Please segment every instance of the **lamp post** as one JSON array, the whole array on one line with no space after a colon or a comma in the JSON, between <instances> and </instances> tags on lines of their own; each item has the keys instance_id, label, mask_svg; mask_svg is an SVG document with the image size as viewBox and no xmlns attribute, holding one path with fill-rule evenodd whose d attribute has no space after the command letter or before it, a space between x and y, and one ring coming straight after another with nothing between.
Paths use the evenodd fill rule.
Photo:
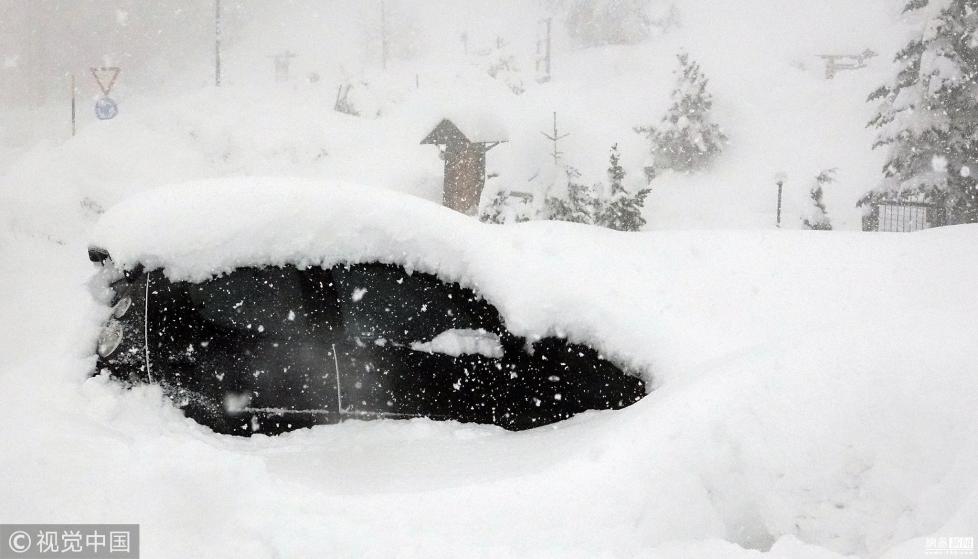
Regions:
<instances>
[{"instance_id":1,"label":"lamp post","mask_svg":"<svg viewBox=\"0 0 978 559\"><path fill-rule=\"evenodd\" d=\"M775 181L778 187L777 202L776 227L781 228L782 201L783 191L783 186L787 178L786 174L784 172L780 172L775 175Z\"/></svg>"}]
</instances>

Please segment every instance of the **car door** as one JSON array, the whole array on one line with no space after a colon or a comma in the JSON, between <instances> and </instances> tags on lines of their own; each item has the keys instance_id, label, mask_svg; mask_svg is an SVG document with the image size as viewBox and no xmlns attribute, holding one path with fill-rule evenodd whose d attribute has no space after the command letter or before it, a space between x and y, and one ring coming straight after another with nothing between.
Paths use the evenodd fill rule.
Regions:
<instances>
[{"instance_id":1,"label":"car door","mask_svg":"<svg viewBox=\"0 0 978 559\"><path fill-rule=\"evenodd\" d=\"M338 420L337 387L334 369L333 340L339 332L339 315L328 271L313 269L303 271L289 267L242 268L220 277L199 283L171 282L157 272L150 278L149 349L152 370L166 386L183 393L188 413L215 417L241 415L241 424L229 423L225 429L259 429L251 420L258 412L264 416L288 416L283 428Z\"/></svg>"},{"instance_id":2,"label":"car door","mask_svg":"<svg viewBox=\"0 0 978 559\"><path fill-rule=\"evenodd\" d=\"M423 273L410 273L398 266L379 264L361 264L333 268L346 337L339 354L346 413L367 417L424 417L493 423L496 416L496 403L505 381L502 371L496 366L500 355L491 356L476 352L445 351L431 344L432 340L451 332L480 332L487 337L497 337L504 329L494 309L470 291Z\"/></svg>"}]
</instances>

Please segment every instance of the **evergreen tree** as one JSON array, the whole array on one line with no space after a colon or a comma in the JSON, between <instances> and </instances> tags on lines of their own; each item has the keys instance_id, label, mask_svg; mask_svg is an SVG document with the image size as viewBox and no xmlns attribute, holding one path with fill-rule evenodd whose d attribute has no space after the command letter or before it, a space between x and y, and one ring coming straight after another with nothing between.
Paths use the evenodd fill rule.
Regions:
<instances>
[{"instance_id":1,"label":"evergreen tree","mask_svg":"<svg viewBox=\"0 0 978 559\"><path fill-rule=\"evenodd\" d=\"M823 186L834 182L835 168L821 171L815 180L815 184L810 191L810 197L814 207L811 212L810 216L803 219L803 224L806 229L815 230L831 230L832 226L825 206L823 200Z\"/></svg>"},{"instance_id":2,"label":"evergreen tree","mask_svg":"<svg viewBox=\"0 0 978 559\"><path fill-rule=\"evenodd\" d=\"M888 147L889 155L883 169L884 180L859 201L857 205L871 207L882 201L914 201L932 203L943 214L946 224L978 222L978 179L972 171L978 163L978 24L978 0L948 0L940 11L927 0L912 0L904 7L904 12L932 11L933 15L920 37L914 39L898 52L895 61L900 65L895 80L871 93L869 101L879 101L879 111L868 125L879 129L874 148Z\"/></svg>"},{"instance_id":3,"label":"evergreen tree","mask_svg":"<svg viewBox=\"0 0 978 559\"><path fill-rule=\"evenodd\" d=\"M701 71L698 63L690 60L688 54L682 53L677 56L681 67L676 71L677 82L671 96L672 104L658 126L637 127L635 131L645 135L651 143L651 153L655 167L685 172L701 169L709 163L721 152L727 141L719 126L711 121L712 95L706 91L708 80Z\"/></svg>"},{"instance_id":4,"label":"evergreen tree","mask_svg":"<svg viewBox=\"0 0 978 559\"><path fill-rule=\"evenodd\" d=\"M639 231L646 223L642 211L645 201L652 189L645 188L632 195L624 186L625 171L620 163L620 156L617 144L612 145L608 173L610 185L610 193L606 195L599 194L605 190L601 184L588 185L580 180L580 173L572 167L566 167L567 182L565 187L567 198L548 196L545 201L544 215L547 219L597 225L621 231Z\"/></svg>"},{"instance_id":5,"label":"evergreen tree","mask_svg":"<svg viewBox=\"0 0 978 559\"><path fill-rule=\"evenodd\" d=\"M610 198L602 203L598 220L599 224L609 228L621 231L638 231L647 223L642 214L645 200L652 190L648 188L639 190L636 194L632 195L628 193L623 184L625 172L620 163L620 156L617 143L611 149L608 173L610 185Z\"/></svg>"},{"instance_id":6,"label":"evergreen tree","mask_svg":"<svg viewBox=\"0 0 978 559\"><path fill-rule=\"evenodd\" d=\"M589 224L594 224L600 212L600 201L596 194L594 187L587 185L580 181L580 172L568 165L565 169L567 199L548 196L545 200L545 214L547 219Z\"/></svg>"}]
</instances>

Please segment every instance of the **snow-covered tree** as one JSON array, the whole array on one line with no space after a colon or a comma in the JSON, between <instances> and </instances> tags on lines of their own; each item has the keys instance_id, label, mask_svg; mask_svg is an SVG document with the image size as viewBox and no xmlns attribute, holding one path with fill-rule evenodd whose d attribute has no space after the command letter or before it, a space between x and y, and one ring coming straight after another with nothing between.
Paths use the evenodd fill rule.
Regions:
<instances>
[{"instance_id":1,"label":"snow-covered tree","mask_svg":"<svg viewBox=\"0 0 978 559\"><path fill-rule=\"evenodd\" d=\"M706 166L720 153L728 140L717 124L711 121L712 96L706 89L709 81L702 72L697 62L691 61L687 53L682 53L677 56L680 65L676 72L677 82L671 95L672 103L666 114L657 126L636 127L635 131L645 135L650 141L651 153L655 167L685 172L697 170Z\"/></svg>"},{"instance_id":2,"label":"snow-covered tree","mask_svg":"<svg viewBox=\"0 0 978 559\"><path fill-rule=\"evenodd\" d=\"M815 183L812 187L809 194L813 207L808 217L803 218L803 224L806 229L815 230L831 230L832 226L823 199L823 186L834 182L835 169L827 169L819 173L815 179Z\"/></svg>"},{"instance_id":3,"label":"snow-covered tree","mask_svg":"<svg viewBox=\"0 0 978 559\"><path fill-rule=\"evenodd\" d=\"M567 165L563 170L566 181L563 185L555 185L554 191L565 190L567 197L549 196L544 201L544 213L545 219L590 224L594 224L600 209L600 201L596 193L596 187L581 182L581 175L578 170Z\"/></svg>"},{"instance_id":4,"label":"snow-covered tree","mask_svg":"<svg viewBox=\"0 0 978 559\"><path fill-rule=\"evenodd\" d=\"M494 48L488 52L487 57L486 70L489 75L505 84L512 92L518 95L524 93L526 88L515 52L509 44L499 38Z\"/></svg>"},{"instance_id":5,"label":"snow-covered tree","mask_svg":"<svg viewBox=\"0 0 978 559\"><path fill-rule=\"evenodd\" d=\"M943 215L948 224L978 222L978 179L973 171L978 163L978 0L949 0L933 6L931 0L911 0L903 10L931 16L921 35L908 43L895 57L899 69L894 79L870 94L869 101L879 101L879 111L868 125L879 129L874 148L885 147L890 151L883 170L884 180L859 201L857 205L869 208L882 201L914 201L932 203Z\"/></svg>"},{"instance_id":6,"label":"snow-covered tree","mask_svg":"<svg viewBox=\"0 0 978 559\"><path fill-rule=\"evenodd\" d=\"M641 214L646 199L651 189L643 189L634 194L629 193L624 186L625 171L621 165L617 144L611 148L608 176L610 183L610 192L605 193L606 189L601 184L589 185L580 180L581 174L572 167L566 167L566 198L548 196L545 201L544 215L546 219L591 224L622 231L638 231L647 223Z\"/></svg>"},{"instance_id":7,"label":"snow-covered tree","mask_svg":"<svg viewBox=\"0 0 978 559\"><path fill-rule=\"evenodd\" d=\"M527 200L519 196L508 190L500 190L492 199L480 212L479 217L480 221L487 223L504 224L525 222L531 220L531 214L527 205Z\"/></svg>"},{"instance_id":8,"label":"snow-covered tree","mask_svg":"<svg viewBox=\"0 0 978 559\"><path fill-rule=\"evenodd\" d=\"M638 231L647 223L642 214L645 201L652 189L647 188L642 189L633 195L626 190L623 184L625 172L620 163L620 156L617 143L611 149L608 173L610 185L610 197L602 202L600 213L597 220L599 224L609 228L621 231Z\"/></svg>"},{"instance_id":9,"label":"snow-covered tree","mask_svg":"<svg viewBox=\"0 0 978 559\"><path fill-rule=\"evenodd\" d=\"M650 0L571 0L567 10L565 21L567 32L576 47L587 47L614 44L632 44L640 42L649 37L652 22L647 11Z\"/></svg>"}]
</instances>

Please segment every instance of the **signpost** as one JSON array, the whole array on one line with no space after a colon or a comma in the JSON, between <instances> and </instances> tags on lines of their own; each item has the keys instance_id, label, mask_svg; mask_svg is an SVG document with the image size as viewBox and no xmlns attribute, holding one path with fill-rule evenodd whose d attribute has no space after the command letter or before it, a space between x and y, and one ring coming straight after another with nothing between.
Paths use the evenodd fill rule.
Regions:
<instances>
[{"instance_id":1,"label":"signpost","mask_svg":"<svg viewBox=\"0 0 978 559\"><path fill-rule=\"evenodd\" d=\"M91 67L90 71L98 84L103 96L96 101L95 106L95 111L96 117L100 120L109 120L118 115L118 106L109 96L112 89L120 72L120 67Z\"/></svg>"},{"instance_id":2,"label":"signpost","mask_svg":"<svg viewBox=\"0 0 978 559\"><path fill-rule=\"evenodd\" d=\"M118 115L118 106L113 100L108 97L102 97L97 100L94 107L96 116L99 120L109 120Z\"/></svg>"}]
</instances>

